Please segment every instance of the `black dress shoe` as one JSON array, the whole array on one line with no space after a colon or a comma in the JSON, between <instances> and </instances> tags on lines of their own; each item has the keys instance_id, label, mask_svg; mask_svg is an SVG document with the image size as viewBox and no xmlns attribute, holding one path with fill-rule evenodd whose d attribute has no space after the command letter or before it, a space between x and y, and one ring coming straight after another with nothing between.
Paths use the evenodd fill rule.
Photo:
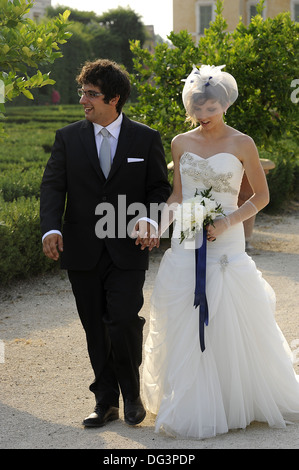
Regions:
<instances>
[{"instance_id":1,"label":"black dress shoe","mask_svg":"<svg viewBox=\"0 0 299 470\"><path fill-rule=\"evenodd\" d=\"M99 404L95 406L95 411L86 418L84 419L83 424L84 426L89 427L100 427L104 426L107 422L111 421L116 420L119 418L119 409L115 407L108 405L103 405Z\"/></svg>"},{"instance_id":2,"label":"black dress shoe","mask_svg":"<svg viewBox=\"0 0 299 470\"><path fill-rule=\"evenodd\" d=\"M124 414L125 422L129 425L136 425L142 422L146 416L146 412L139 396L138 398L134 400L124 399Z\"/></svg>"}]
</instances>

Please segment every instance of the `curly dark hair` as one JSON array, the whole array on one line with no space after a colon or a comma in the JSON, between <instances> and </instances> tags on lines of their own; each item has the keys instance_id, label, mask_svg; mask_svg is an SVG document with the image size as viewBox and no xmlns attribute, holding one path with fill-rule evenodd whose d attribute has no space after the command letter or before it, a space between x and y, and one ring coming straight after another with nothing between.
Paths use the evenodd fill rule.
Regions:
<instances>
[{"instance_id":1,"label":"curly dark hair","mask_svg":"<svg viewBox=\"0 0 299 470\"><path fill-rule=\"evenodd\" d=\"M117 113L120 113L130 94L131 86L128 72L121 66L114 62L107 59L99 59L93 62L89 61L85 63L80 73L76 78L77 82L81 85L89 83L101 89L101 91L104 95L104 101L107 105L110 100L118 96L120 97L116 107Z\"/></svg>"}]
</instances>

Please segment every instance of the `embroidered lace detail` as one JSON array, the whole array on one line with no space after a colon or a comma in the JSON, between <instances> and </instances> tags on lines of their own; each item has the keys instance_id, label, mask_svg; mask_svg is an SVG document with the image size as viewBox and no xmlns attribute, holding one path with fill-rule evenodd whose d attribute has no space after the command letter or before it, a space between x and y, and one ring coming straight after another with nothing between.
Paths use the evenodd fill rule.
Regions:
<instances>
[{"instance_id":1,"label":"embroidered lace detail","mask_svg":"<svg viewBox=\"0 0 299 470\"><path fill-rule=\"evenodd\" d=\"M222 271L225 271L226 268L229 263L227 255L226 254L222 256L219 261L221 268Z\"/></svg>"},{"instance_id":2,"label":"embroidered lace detail","mask_svg":"<svg viewBox=\"0 0 299 470\"><path fill-rule=\"evenodd\" d=\"M229 180L233 177L233 172L221 173L216 172L209 163L208 160L200 160L196 159L190 154L187 152L183 154L180 162L182 166L181 170L182 174L185 174L193 178L198 181L202 181L207 188L212 187L214 192L225 192L230 193L234 195L238 194L238 190L232 187Z\"/></svg>"}]
</instances>

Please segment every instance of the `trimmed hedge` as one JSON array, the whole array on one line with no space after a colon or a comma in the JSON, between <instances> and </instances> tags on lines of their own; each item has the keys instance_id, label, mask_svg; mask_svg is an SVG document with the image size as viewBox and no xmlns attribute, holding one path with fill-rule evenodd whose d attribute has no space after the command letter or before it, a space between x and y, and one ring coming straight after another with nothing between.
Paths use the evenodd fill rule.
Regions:
<instances>
[{"instance_id":1,"label":"trimmed hedge","mask_svg":"<svg viewBox=\"0 0 299 470\"><path fill-rule=\"evenodd\" d=\"M50 270L55 269L55 263L45 257L42 250L41 237L39 221L39 199L34 197L26 198L23 196L14 201L1 204L0 211L0 284L6 284L13 279L26 277Z\"/></svg>"},{"instance_id":2,"label":"trimmed hedge","mask_svg":"<svg viewBox=\"0 0 299 470\"><path fill-rule=\"evenodd\" d=\"M33 197L39 198L40 192L40 186L43 172L43 168L37 167L26 169L18 169L7 171L5 177L1 183L2 197L5 202L11 202L20 197Z\"/></svg>"},{"instance_id":3,"label":"trimmed hedge","mask_svg":"<svg viewBox=\"0 0 299 470\"><path fill-rule=\"evenodd\" d=\"M44 168L49 157L54 139L56 130L70 123L84 118L82 106L16 107L7 107L7 113L5 124L7 137L5 141L0 147L0 284L6 284L15 279L24 278L58 268L59 264L46 258L42 250L39 216L39 201L40 185Z\"/></svg>"}]
</instances>

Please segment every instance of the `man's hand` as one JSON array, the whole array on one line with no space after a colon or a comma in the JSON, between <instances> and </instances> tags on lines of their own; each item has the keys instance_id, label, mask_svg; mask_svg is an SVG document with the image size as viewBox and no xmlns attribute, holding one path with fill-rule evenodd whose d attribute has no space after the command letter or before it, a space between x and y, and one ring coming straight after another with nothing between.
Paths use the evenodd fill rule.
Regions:
<instances>
[{"instance_id":1,"label":"man's hand","mask_svg":"<svg viewBox=\"0 0 299 470\"><path fill-rule=\"evenodd\" d=\"M132 236L137 236L137 238L135 244L137 245L141 244L141 251L148 247L149 251L151 251L153 247L159 247L159 240L155 227L145 220L140 220L135 226L135 232L133 232Z\"/></svg>"},{"instance_id":2,"label":"man's hand","mask_svg":"<svg viewBox=\"0 0 299 470\"><path fill-rule=\"evenodd\" d=\"M59 258L59 252L63 252L63 243L62 236L56 233L52 233L45 237L43 241L43 251L46 256L51 259L57 261Z\"/></svg>"}]
</instances>

